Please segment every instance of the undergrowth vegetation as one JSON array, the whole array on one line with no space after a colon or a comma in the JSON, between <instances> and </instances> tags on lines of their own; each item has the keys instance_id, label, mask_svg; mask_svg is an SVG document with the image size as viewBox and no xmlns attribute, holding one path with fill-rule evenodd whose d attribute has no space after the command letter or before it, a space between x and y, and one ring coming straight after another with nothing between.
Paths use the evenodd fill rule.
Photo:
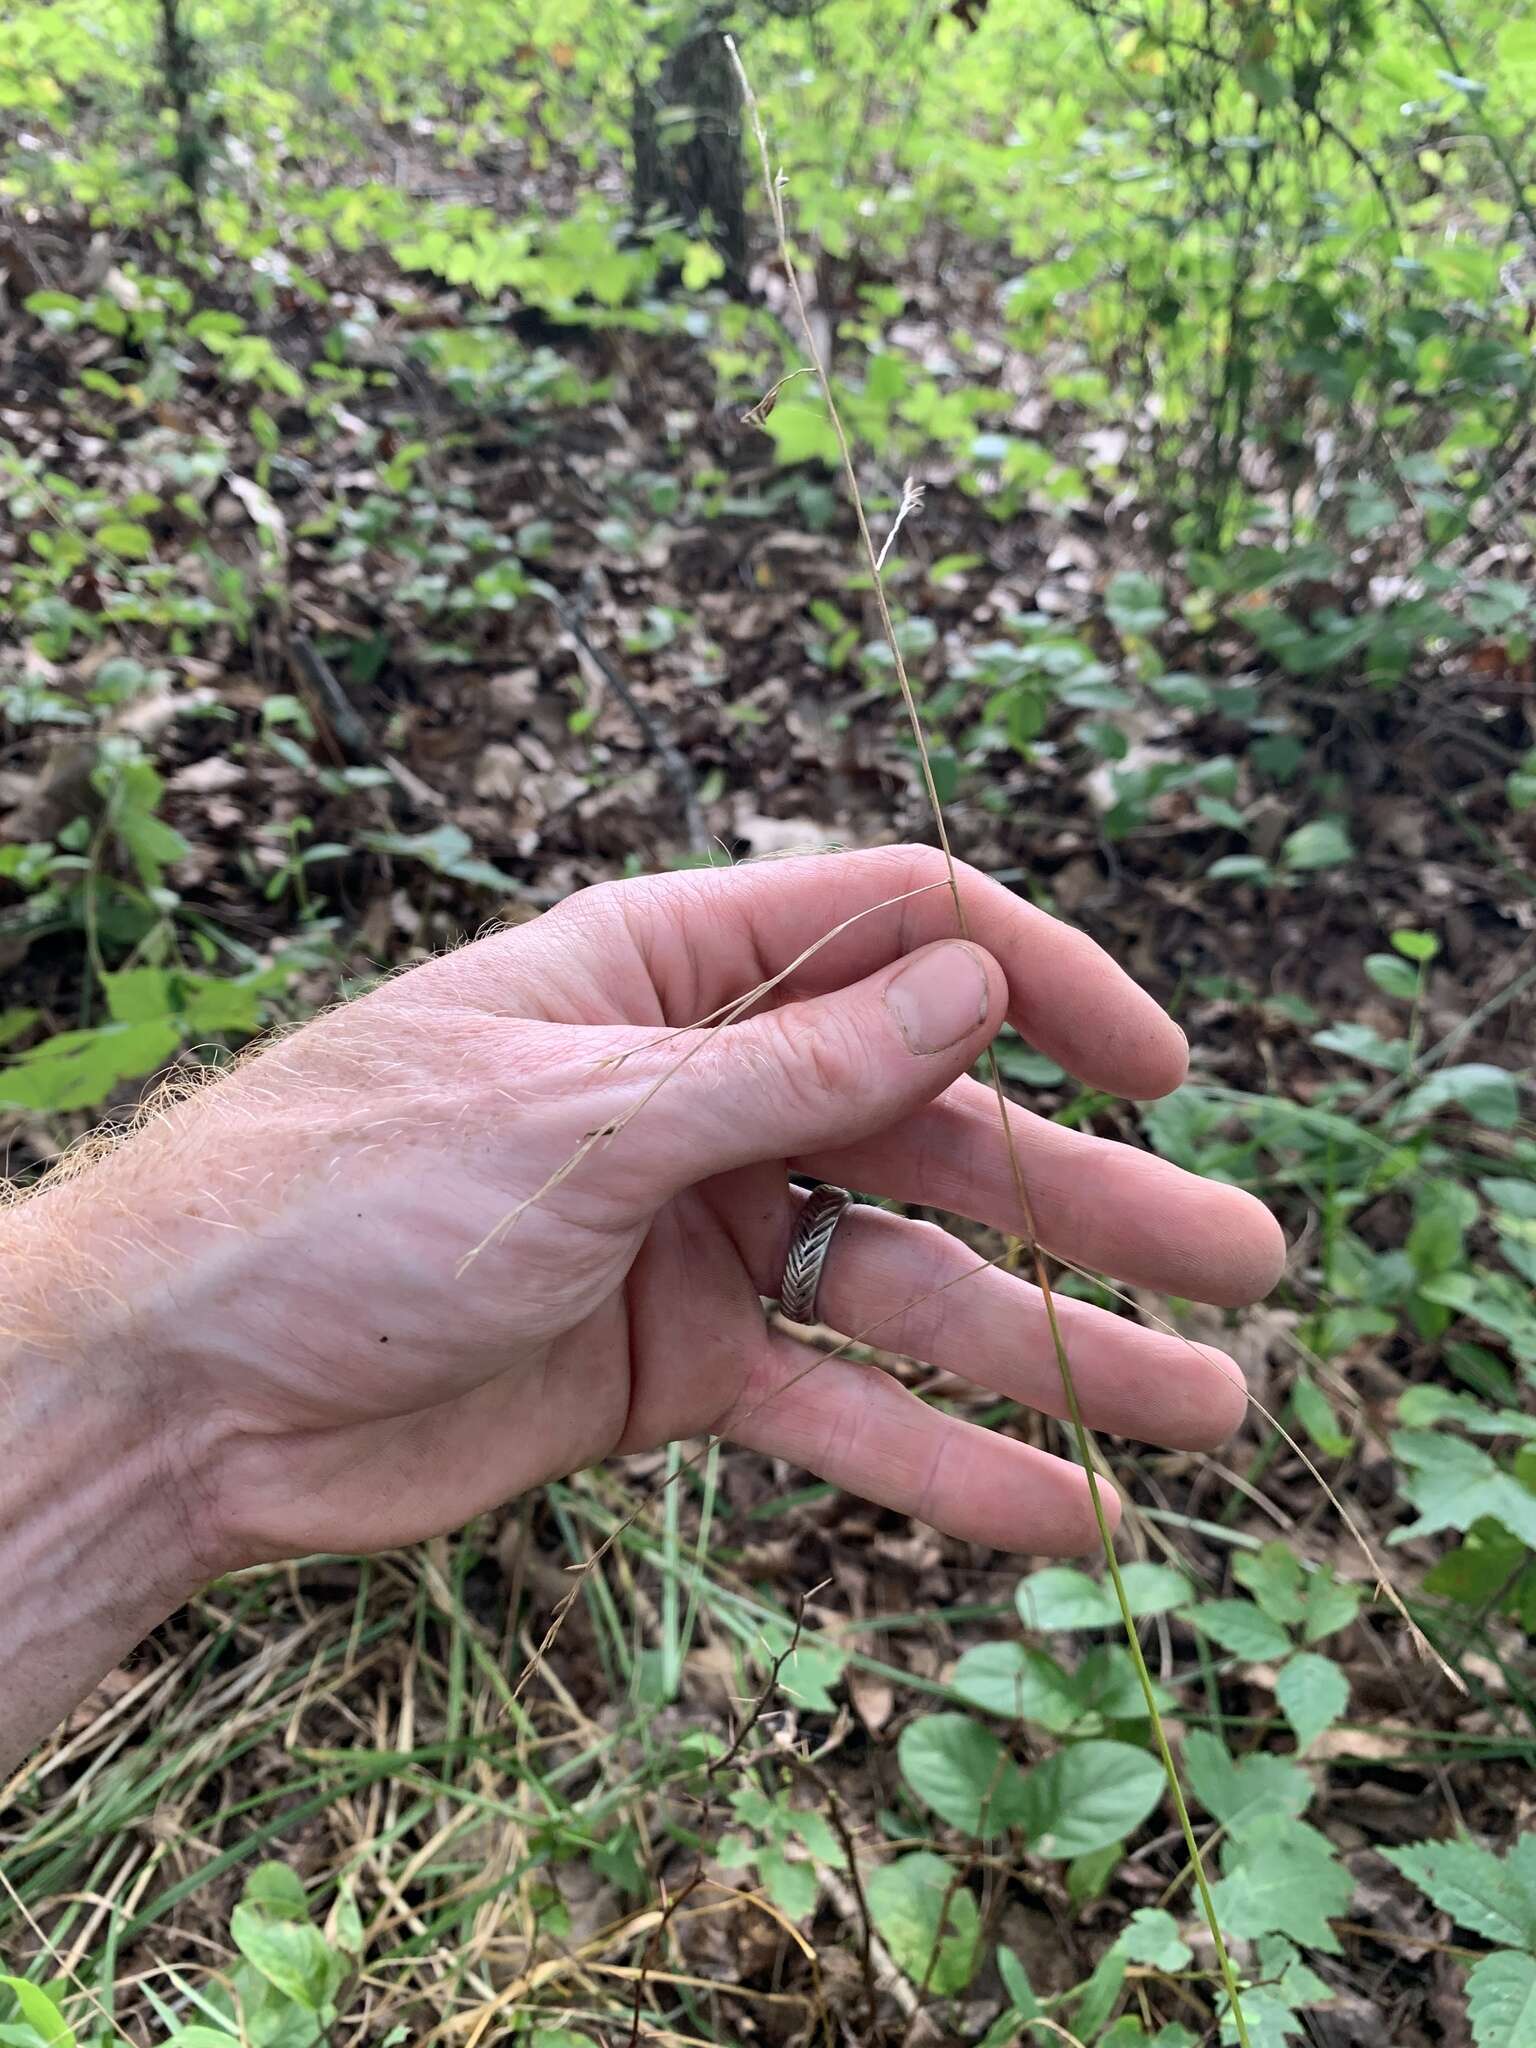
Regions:
<instances>
[{"instance_id":1,"label":"undergrowth vegetation","mask_svg":"<svg viewBox=\"0 0 1536 2048\"><path fill-rule=\"evenodd\" d=\"M1294 1243L1277 1298L1236 1322L1065 1271L1058 1286L1233 1348L1266 1410L1217 1458L1111 1448L1128 1513L1122 1574L1192 1810L1253 2047L1535 2048L1536 1164L1529 1049L1536 1008L1535 392L1536 23L1473 0L1320 0L687 6L684 0L20 0L0 26L0 606L0 1114L22 1183L169 1065L203 1065L497 916L517 920L606 874L932 832L896 669L840 489L838 448L755 206L748 277L734 275L735 107L679 101L680 60L728 27L740 40L784 166L796 254L872 518L888 529L911 476L927 486L885 563L883 585L956 851L1104 939L1189 1027L1193 1078L1161 1104L1113 1105L1005 1035L1003 1075L1041 1109L1263 1194ZM1098 1572L966 1550L737 1452L673 1450L569 1479L417 1554L250 1571L208 1590L0 1792L0 2043L302 2048L321 2042L939 2041L1173 2048L1237 2039L1112 1591ZM692 155L696 207L635 204L640 105L653 140ZM531 1683L519 1682L574 1567L612 1539ZM1051 1426L928 1374L923 1394L1019 1432Z\"/></svg>"}]
</instances>

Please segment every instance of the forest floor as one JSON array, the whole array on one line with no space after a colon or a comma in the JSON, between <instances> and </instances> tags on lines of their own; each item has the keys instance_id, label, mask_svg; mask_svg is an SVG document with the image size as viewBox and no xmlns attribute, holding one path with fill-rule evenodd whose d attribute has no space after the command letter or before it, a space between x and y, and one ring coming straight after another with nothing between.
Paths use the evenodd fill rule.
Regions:
<instances>
[{"instance_id":1,"label":"forest floor","mask_svg":"<svg viewBox=\"0 0 1536 2048\"><path fill-rule=\"evenodd\" d=\"M369 1941L336 2041L481 2042L537 2015L550 2040L978 2041L1004 2004L991 1967L950 2002L887 1970L870 1948L856 1868L912 1841L894 1743L913 1713L943 1700L959 1654L1009 1625L1021 1561L953 1542L730 1448L658 1499L665 1453L583 1475L407 1556L311 1559L211 1587L85 1702L0 1821L10 1880L69 1971L110 1999L120 2039L160 2041L158 2007L228 1954L228 1917L254 1854L280 1855L306 1879L350 1874ZM875 639L848 512L827 473L779 468L695 341L596 327L525 338L585 387L568 402L466 404L411 351L412 331L461 322L461 300L370 276L361 260L318 314L295 302L272 332L288 360L317 363L336 320L368 321L370 362L391 381L351 397L322 441L273 404L280 440L262 492L285 531L282 586L190 643L172 624L136 626L131 649L158 677L108 721L139 738L166 783L162 816L189 844L172 873L180 897L261 959L307 947L282 1001L295 1014L501 919L519 922L579 887L690 854L679 798L654 734L684 757L715 859L933 836L896 699L870 663L830 655L835 615ZM1102 789L1061 748L964 761L947 814L955 852L1086 928L1179 1016L1199 1082L1308 1105L1337 1077L1312 1040L1320 1023L1392 1032L1399 1016L1361 968L1395 927L1433 929L1443 946L1420 1019L1423 1042L1518 1070L1536 1028L1536 880L1502 792L1532 690L1531 664L1490 649L1397 686L1279 684L1311 772L1345 793L1356 857L1267 891L1205 882L1213 828L1185 791L1122 839L1106 833ZM1357 1882L1302 2038L1321 2048L1465 2048L1456 1935L1375 1852L1462 1824L1504 1839L1533 1804L1522 1687L1480 1640L1460 1661L1480 1682L1459 1695L1378 1602L1342 1638L1352 1711L1311 1750L1320 1825ZM67 394L104 343L15 316L0 337L0 432L82 491L167 493L149 524L181 591L214 590L219 561L254 578L264 535L230 479L257 472L247 404L209 369L145 408L135 431L94 435ZM1106 494L1064 515L1040 504L1003 523L940 471L904 535L891 591L935 629L915 668L932 696L1016 613L1044 612L1116 663L1100 600L1112 576L1153 562L1144 507ZM1357 1582L1365 1568L1305 1467L1258 1417L1215 1458L1111 1447L1114 1476L1132 1502L1127 1550L1222 1589L1234 1554L1278 1535ZM1085 1903L1055 1863L966 1852L985 1922L1045 1997L1082 1982L1131 1908L1163 1902L1182 1867L1177 1837L1158 1823ZM1402 1391L1440 1375L1440 1344L1401 1324L1331 1358L1326 1384L1348 1421L1328 1475L1412 1599L1435 1544L1388 1545L1405 1512L1386 1438ZM855 1875L822 1872L801 1915L776 1904L722 1842L748 1825L740 1776L699 1789L696 1745L733 1741L799 1617L807 1631L750 1734L748 1759L857 1847ZM1271 1302L1237 1319L1181 1307L1180 1327L1231 1346L1269 1409L1289 1409L1299 1321L1317 1310L1319 1200L1310 1167L1265 1185L1294 1241L1291 1272ZM89 806L95 731L13 719L0 746L0 844L46 842ZM516 537L561 599L424 614L413 518L443 533L453 521ZM1148 1630L1153 1666L1199 1724L1248 1749L1277 1726L1264 1662L1215 1675L1188 1628L1165 1617ZM0 918L6 1006L78 1025L89 973L78 929L33 924L15 907ZM1166 667L1270 692L1276 681L1245 645L1173 614L1157 635ZM515 1713L509 1693L576 1561L642 1502ZM1038 1108L1143 1143L1139 1116L1025 1062L1015 1070ZM78 694L117 642L53 664L19 638L0 651L0 680ZM95 1113L16 1111L4 1124L14 1174L47 1164ZM1051 1426L890 1359L923 1392L1041 1441ZM1196 759L1235 752L1248 730L1217 707L1178 724L1177 747ZM196 440L222 449L182 536L166 482ZM1405 1197L1388 1186L1351 1226L1378 1249L1402 1243ZM1197 2039L1211 2038L1205 1992L1173 1988ZM273 697L297 698L306 723L273 727ZM1144 720L1131 742L1152 757L1170 736ZM1269 851L1294 821L1274 796ZM69 594L93 607L88 565ZM293 869L295 846L335 849Z\"/></svg>"}]
</instances>

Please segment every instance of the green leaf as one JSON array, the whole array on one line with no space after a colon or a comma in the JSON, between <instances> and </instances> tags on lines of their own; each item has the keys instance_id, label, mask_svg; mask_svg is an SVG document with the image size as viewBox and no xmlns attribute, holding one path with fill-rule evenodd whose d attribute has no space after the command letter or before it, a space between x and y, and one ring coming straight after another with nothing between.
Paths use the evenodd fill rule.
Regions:
<instances>
[{"instance_id":1,"label":"green leaf","mask_svg":"<svg viewBox=\"0 0 1536 2048\"><path fill-rule=\"evenodd\" d=\"M911 1791L950 1825L972 1836L1001 1831L1017 1819L1020 1773L995 1736L970 1717L956 1712L924 1716L905 1727L898 1742L898 1760L903 1777Z\"/></svg>"},{"instance_id":2,"label":"green leaf","mask_svg":"<svg viewBox=\"0 0 1536 2048\"><path fill-rule=\"evenodd\" d=\"M1013 1952L1000 1945L996 1952L996 1966L1005 1991L1018 2015L1023 2018L1033 2017L1040 2008L1024 1966Z\"/></svg>"},{"instance_id":3,"label":"green leaf","mask_svg":"<svg viewBox=\"0 0 1536 2048\"><path fill-rule=\"evenodd\" d=\"M1312 1043L1321 1049L1333 1051L1393 1073L1403 1072L1410 1061L1410 1048L1405 1038L1385 1038L1368 1025L1348 1020L1319 1029L1312 1036Z\"/></svg>"},{"instance_id":4,"label":"green leaf","mask_svg":"<svg viewBox=\"0 0 1536 2048\"><path fill-rule=\"evenodd\" d=\"M1248 1662L1271 1661L1287 1656L1293 1647L1288 1633L1251 1600L1231 1599L1205 1602L1187 1611L1184 1617L1226 1650Z\"/></svg>"},{"instance_id":5,"label":"green leaf","mask_svg":"<svg viewBox=\"0 0 1536 2048\"><path fill-rule=\"evenodd\" d=\"M1131 1834L1157 1806L1166 1782L1157 1758L1131 1745L1107 1740L1090 1740L1065 1747L1023 1775L1017 1801L1016 1819L1034 1854L1062 1860L1089 1854Z\"/></svg>"},{"instance_id":6,"label":"green leaf","mask_svg":"<svg viewBox=\"0 0 1536 2048\"><path fill-rule=\"evenodd\" d=\"M1440 949L1440 941L1434 934L1410 929L1400 929L1391 934L1390 943L1396 951L1410 961L1420 964L1427 964L1438 956Z\"/></svg>"},{"instance_id":7,"label":"green leaf","mask_svg":"<svg viewBox=\"0 0 1536 2048\"><path fill-rule=\"evenodd\" d=\"M815 1865L807 1860L791 1861L780 1847L772 1843L758 1844L756 1856L757 1869L770 1900L792 1920L804 1919L813 1912L817 1901L819 1886Z\"/></svg>"},{"instance_id":8,"label":"green leaf","mask_svg":"<svg viewBox=\"0 0 1536 2048\"><path fill-rule=\"evenodd\" d=\"M504 891L516 891L517 885L513 878L489 863L474 857L470 837L459 825L444 824L419 834L380 833L366 835L363 843L374 851L420 860L434 871L484 887Z\"/></svg>"},{"instance_id":9,"label":"green leaf","mask_svg":"<svg viewBox=\"0 0 1536 2048\"><path fill-rule=\"evenodd\" d=\"M97 1108L125 1081L146 1077L173 1057L181 1045L181 1034L173 1023L153 1020L137 1024L110 1024L97 1028L56 1034L0 1071L0 1105L51 1111Z\"/></svg>"},{"instance_id":10,"label":"green leaf","mask_svg":"<svg viewBox=\"0 0 1536 2048\"><path fill-rule=\"evenodd\" d=\"M1292 1404L1297 1420L1322 1453L1331 1457L1345 1457L1351 1449L1351 1440L1341 1429L1331 1404L1309 1375L1303 1372L1298 1375L1292 1390Z\"/></svg>"},{"instance_id":11,"label":"green leaf","mask_svg":"<svg viewBox=\"0 0 1536 2048\"><path fill-rule=\"evenodd\" d=\"M1243 1940L1273 1933L1284 1934L1307 1947L1338 1954L1340 1946L1328 1923L1330 1916L1343 1914L1353 1894L1354 1882L1325 1837L1305 1823L1280 1813L1267 1813L1249 1820L1223 1853L1223 1876L1211 1890L1222 1928Z\"/></svg>"},{"instance_id":12,"label":"green leaf","mask_svg":"<svg viewBox=\"0 0 1536 2048\"><path fill-rule=\"evenodd\" d=\"M1186 1737L1183 1760L1189 1788L1206 1811L1236 1837L1254 1823L1271 1818L1297 1820L1310 1802L1313 1789L1305 1773L1292 1761L1263 1751L1234 1760L1216 1735L1197 1729Z\"/></svg>"},{"instance_id":13,"label":"green leaf","mask_svg":"<svg viewBox=\"0 0 1536 2048\"><path fill-rule=\"evenodd\" d=\"M119 557L132 560L147 560L153 552L153 540L148 528L139 522L114 520L97 528L94 537L100 546Z\"/></svg>"},{"instance_id":14,"label":"green leaf","mask_svg":"<svg viewBox=\"0 0 1536 2048\"><path fill-rule=\"evenodd\" d=\"M1536 1833L1522 1835L1505 1859L1466 1839L1419 1843L1380 1852L1458 1924L1497 1943L1536 1950Z\"/></svg>"},{"instance_id":15,"label":"green leaf","mask_svg":"<svg viewBox=\"0 0 1536 2048\"><path fill-rule=\"evenodd\" d=\"M1059 1566L1039 1570L1020 1582L1016 1594L1017 1607L1026 1627L1048 1632L1117 1627L1122 1620L1112 1585L1071 1567ZM1134 1561L1122 1568L1122 1578L1133 1616L1140 1618L1166 1612L1187 1602L1191 1588L1183 1575L1167 1566Z\"/></svg>"},{"instance_id":16,"label":"green leaf","mask_svg":"<svg viewBox=\"0 0 1536 2048\"><path fill-rule=\"evenodd\" d=\"M1273 872L1268 862L1258 855L1228 855L1215 860L1205 871L1207 878L1213 881L1256 881L1269 877Z\"/></svg>"},{"instance_id":17,"label":"green leaf","mask_svg":"<svg viewBox=\"0 0 1536 2048\"><path fill-rule=\"evenodd\" d=\"M1420 977L1416 970L1402 958L1390 953L1377 953L1366 956L1363 964L1367 977L1383 992L1397 999L1411 1002L1417 999L1420 986Z\"/></svg>"},{"instance_id":18,"label":"green leaf","mask_svg":"<svg viewBox=\"0 0 1536 2048\"><path fill-rule=\"evenodd\" d=\"M1486 1956L1473 1966L1467 1977L1467 2009L1476 2048L1536 2048L1536 1956L1505 1951Z\"/></svg>"},{"instance_id":19,"label":"green leaf","mask_svg":"<svg viewBox=\"0 0 1536 2048\"><path fill-rule=\"evenodd\" d=\"M1045 1653L1010 1640L977 1645L960 1658L950 1683L972 1705L1008 1719L1026 1719L1061 1734L1073 1729L1085 1734L1102 1733L1107 1724L1145 1720L1145 1703L1130 1656L1120 1645L1103 1646L1088 1653L1071 1672ZM1172 1705L1167 1693L1154 1686L1160 1707Z\"/></svg>"},{"instance_id":20,"label":"green leaf","mask_svg":"<svg viewBox=\"0 0 1536 2048\"><path fill-rule=\"evenodd\" d=\"M1073 1904L1080 1907L1101 1895L1106 1885L1123 1858L1125 1846L1124 1841L1118 1838L1102 1848L1076 1857L1068 1865L1067 1876L1068 1896Z\"/></svg>"},{"instance_id":21,"label":"green leaf","mask_svg":"<svg viewBox=\"0 0 1536 2048\"><path fill-rule=\"evenodd\" d=\"M1330 1659L1317 1653L1302 1651L1290 1659L1276 1676L1275 1696L1297 1741L1298 1753L1307 1749L1313 1740L1336 1721L1348 1705L1349 1687L1346 1676Z\"/></svg>"},{"instance_id":22,"label":"green leaf","mask_svg":"<svg viewBox=\"0 0 1536 2048\"><path fill-rule=\"evenodd\" d=\"M972 1706L1008 1719L1032 1720L1056 1733L1064 1732L1077 1719L1080 1710L1070 1675L1049 1655L1011 1640L998 1640L979 1644L962 1654L949 1683Z\"/></svg>"},{"instance_id":23,"label":"green leaf","mask_svg":"<svg viewBox=\"0 0 1536 2048\"><path fill-rule=\"evenodd\" d=\"M1122 634L1144 638L1166 621L1169 615L1158 586L1151 578L1139 572L1125 570L1111 580L1105 595L1105 612Z\"/></svg>"},{"instance_id":24,"label":"green leaf","mask_svg":"<svg viewBox=\"0 0 1536 2048\"><path fill-rule=\"evenodd\" d=\"M345 1969L313 1925L269 1914L263 1906L243 1901L231 1913L230 1932L236 1947L270 1985L309 2012L318 2014L330 1999Z\"/></svg>"},{"instance_id":25,"label":"green leaf","mask_svg":"<svg viewBox=\"0 0 1536 2048\"><path fill-rule=\"evenodd\" d=\"M1480 1209L1476 1195L1460 1181L1439 1178L1422 1181L1415 1190L1414 1223L1404 1246L1416 1273L1422 1278L1432 1277L1462 1264L1466 1232L1476 1223Z\"/></svg>"},{"instance_id":26,"label":"green leaf","mask_svg":"<svg viewBox=\"0 0 1536 2048\"><path fill-rule=\"evenodd\" d=\"M1282 851L1282 861L1287 868L1297 871L1313 871L1346 864L1354 858L1354 849L1343 821L1335 819L1314 820L1290 833L1285 840Z\"/></svg>"},{"instance_id":27,"label":"green leaf","mask_svg":"<svg viewBox=\"0 0 1536 2048\"><path fill-rule=\"evenodd\" d=\"M953 1996L967 1986L979 1962L979 1915L973 1894L962 1884L952 1889L952 1868L941 1856L918 1850L878 1869L866 1880L866 1895L873 1923L897 1965L916 1985L926 1980L936 1996Z\"/></svg>"},{"instance_id":28,"label":"green leaf","mask_svg":"<svg viewBox=\"0 0 1536 2048\"><path fill-rule=\"evenodd\" d=\"M304 1922L309 1921L309 1906L302 1882L288 1865L275 1860L263 1863L253 1870L244 1887L242 1897L246 1903L260 1908L273 1918Z\"/></svg>"},{"instance_id":29,"label":"green leaf","mask_svg":"<svg viewBox=\"0 0 1536 2048\"><path fill-rule=\"evenodd\" d=\"M1271 1541L1256 1553L1245 1553L1233 1561L1233 1574L1253 1595L1266 1614L1282 1625L1291 1626L1300 1623L1305 1616L1306 1602L1302 1589L1303 1567L1291 1549L1283 1542Z\"/></svg>"},{"instance_id":30,"label":"green leaf","mask_svg":"<svg viewBox=\"0 0 1536 2048\"><path fill-rule=\"evenodd\" d=\"M1306 1609L1303 1636L1307 1643L1315 1643L1351 1624L1357 1616L1365 1596L1362 1588L1349 1582L1337 1580L1330 1568L1309 1574L1307 1582Z\"/></svg>"},{"instance_id":31,"label":"green leaf","mask_svg":"<svg viewBox=\"0 0 1536 2048\"><path fill-rule=\"evenodd\" d=\"M1458 1108L1477 1123L1498 1130L1511 1130L1519 1121L1519 1096L1514 1076L1498 1066L1477 1062L1439 1069L1410 1093L1398 1111L1402 1121L1416 1121L1436 1115L1446 1108Z\"/></svg>"},{"instance_id":32,"label":"green leaf","mask_svg":"<svg viewBox=\"0 0 1536 2048\"><path fill-rule=\"evenodd\" d=\"M1131 1962L1171 1973L1184 1969L1191 1960L1191 1950L1179 1934L1177 1924L1170 1913L1160 1908L1144 1907L1134 1911L1120 1939Z\"/></svg>"},{"instance_id":33,"label":"green leaf","mask_svg":"<svg viewBox=\"0 0 1536 2048\"><path fill-rule=\"evenodd\" d=\"M37 2048L76 2048L76 2036L51 1996L41 1987L16 1975L0 1975L0 1989L9 1992L23 2020L35 2035Z\"/></svg>"},{"instance_id":34,"label":"green leaf","mask_svg":"<svg viewBox=\"0 0 1536 2048\"><path fill-rule=\"evenodd\" d=\"M1536 1496L1513 1475L1502 1470L1485 1450L1444 1433L1398 1430L1391 1438L1392 1454L1409 1469L1400 1486L1405 1498L1419 1510L1419 1520L1393 1532L1388 1541L1397 1543L1451 1529L1464 1533L1484 1516L1498 1522L1530 1546L1536 1547Z\"/></svg>"}]
</instances>

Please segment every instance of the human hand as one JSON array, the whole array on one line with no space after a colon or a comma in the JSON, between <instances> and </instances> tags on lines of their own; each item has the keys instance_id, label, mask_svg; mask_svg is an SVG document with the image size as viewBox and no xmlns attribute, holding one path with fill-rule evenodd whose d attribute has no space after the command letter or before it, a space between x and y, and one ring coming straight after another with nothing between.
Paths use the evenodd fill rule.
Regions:
<instances>
[{"instance_id":1,"label":"human hand","mask_svg":"<svg viewBox=\"0 0 1536 2048\"><path fill-rule=\"evenodd\" d=\"M1089 1085L1147 1098L1179 1085L1187 1052L1178 1028L1090 942L963 866L958 873L972 942L959 944L941 857L900 846L609 885L583 892L540 919L419 967L271 1045L214 1085L162 1111L112 1153L12 1212L29 1230L38 1318L162 1421L162 1450L207 1571L309 1551L384 1548L440 1531L547 1478L674 1438L716 1431L965 1538L1036 1553L1075 1554L1096 1541L1084 1475L1076 1465L927 1407L881 1370L817 1352L767 1323L798 1204L791 1171L1023 1233L992 1094L964 1075L1005 1020ZM1127 1281L1225 1305L1257 1299L1279 1275L1284 1242L1259 1203L1150 1156L1014 1110L1013 1122L1042 1237L1051 1250ZM859 1206L834 1235L818 1298L824 1322L1057 1414L1060 1382L1038 1293L933 1226ZM1242 1415L1241 1375L1219 1354L1064 1298L1058 1308L1086 1419L1116 1432L1194 1449L1217 1443ZM747 1018L709 1033L690 1026L797 962ZM67 1284L40 1250L38 1234L70 1251Z\"/></svg>"}]
</instances>

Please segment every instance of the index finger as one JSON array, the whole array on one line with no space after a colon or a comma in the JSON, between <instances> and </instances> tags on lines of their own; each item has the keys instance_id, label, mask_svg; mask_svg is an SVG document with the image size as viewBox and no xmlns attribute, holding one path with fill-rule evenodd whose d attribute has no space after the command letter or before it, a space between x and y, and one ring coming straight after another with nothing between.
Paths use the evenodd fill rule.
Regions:
<instances>
[{"instance_id":1,"label":"index finger","mask_svg":"<svg viewBox=\"0 0 1536 2048\"><path fill-rule=\"evenodd\" d=\"M799 963L777 993L788 1000L851 984L918 947L955 934L957 893L968 935L1000 964L1009 986L1008 1020L1025 1039L1087 1084L1130 1097L1155 1098L1176 1089L1186 1074L1187 1045L1182 1032L1155 1002L1089 937L1020 899L964 862L954 863L955 895L949 889L949 869L939 849L907 845L852 852L799 856L725 870L695 870L617 887L629 936L640 946L669 1022L687 1023L790 966L839 926L847 927Z\"/></svg>"}]
</instances>

